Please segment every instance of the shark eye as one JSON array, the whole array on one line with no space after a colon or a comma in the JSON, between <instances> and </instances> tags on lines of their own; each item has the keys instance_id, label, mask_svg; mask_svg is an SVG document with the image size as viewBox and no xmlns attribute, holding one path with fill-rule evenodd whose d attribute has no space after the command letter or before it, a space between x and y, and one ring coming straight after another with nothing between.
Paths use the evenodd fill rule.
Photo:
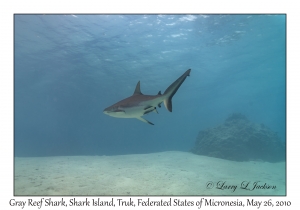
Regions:
<instances>
[{"instance_id":1,"label":"shark eye","mask_svg":"<svg viewBox=\"0 0 300 210\"><path fill-rule=\"evenodd\" d=\"M117 107L112 107L111 110L111 112L116 112L116 113L120 112L124 112L120 106L115 106Z\"/></svg>"},{"instance_id":2,"label":"shark eye","mask_svg":"<svg viewBox=\"0 0 300 210\"><path fill-rule=\"evenodd\" d=\"M119 109L119 107L115 107L114 106L113 111L117 112Z\"/></svg>"}]
</instances>

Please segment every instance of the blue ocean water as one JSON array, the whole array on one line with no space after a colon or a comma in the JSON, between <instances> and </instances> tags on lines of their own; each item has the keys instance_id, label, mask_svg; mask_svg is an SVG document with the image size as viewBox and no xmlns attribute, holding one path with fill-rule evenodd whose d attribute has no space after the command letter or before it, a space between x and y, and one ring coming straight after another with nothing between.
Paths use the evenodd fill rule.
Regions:
<instances>
[{"instance_id":1,"label":"blue ocean water","mask_svg":"<svg viewBox=\"0 0 300 210\"><path fill-rule=\"evenodd\" d=\"M250 121L265 124L279 135L283 142L286 138L286 15L196 15L14 15L14 138L15 156L98 155L135 154L175 150L188 151L194 146L199 130L220 125L232 112L239 112L246 115ZM163 105L158 111L159 115L153 112L143 117L156 125L152 126L135 119L113 118L103 114L103 109L133 94L137 82L141 80L141 90L144 94L155 95L165 89L189 68L193 70L173 98L173 113L168 112Z\"/></svg>"}]
</instances>

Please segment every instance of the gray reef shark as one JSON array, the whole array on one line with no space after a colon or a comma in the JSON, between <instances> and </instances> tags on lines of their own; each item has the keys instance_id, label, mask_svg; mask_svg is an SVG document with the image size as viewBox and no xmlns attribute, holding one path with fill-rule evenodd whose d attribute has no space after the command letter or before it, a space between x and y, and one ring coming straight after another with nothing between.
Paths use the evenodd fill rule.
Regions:
<instances>
[{"instance_id":1,"label":"gray reef shark","mask_svg":"<svg viewBox=\"0 0 300 210\"><path fill-rule=\"evenodd\" d=\"M168 111L172 112L172 98L188 75L189 77L191 69L188 69L187 71L168 87L162 95L160 90L157 95L145 95L141 93L140 88L140 80L137 84L133 95L120 101L115 104L104 109L103 113L113 117L122 118L135 118L149 124L154 125L154 124L145 119L140 116L142 116L149 113L153 111L157 112L156 106L161 107L161 104L163 101L165 106Z\"/></svg>"}]
</instances>

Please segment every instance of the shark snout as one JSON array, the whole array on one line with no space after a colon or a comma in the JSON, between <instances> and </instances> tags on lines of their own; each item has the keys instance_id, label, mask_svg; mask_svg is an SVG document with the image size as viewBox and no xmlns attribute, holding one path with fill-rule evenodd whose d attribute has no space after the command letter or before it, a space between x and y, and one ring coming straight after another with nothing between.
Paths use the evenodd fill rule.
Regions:
<instances>
[{"instance_id":1,"label":"shark snout","mask_svg":"<svg viewBox=\"0 0 300 210\"><path fill-rule=\"evenodd\" d=\"M109 107L105 109L104 108L103 113L111 116L114 115L116 111L115 112L114 108Z\"/></svg>"},{"instance_id":2,"label":"shark snout","mask_svg":"<svg viewBox=\"0 0 300 210\"><path fill-rule=\"evenodd\" d=\"M109 114L110 112L107 108L103 110L104 115L105 114Z\"/></svg>"},{"instance_id":3,"label":"shark snout","mask_svg":"<svg viewBox=\"0 0 300 210\"><path fill-rule=\"evenodd\" d=\"M123 116L125 113L125 111L121 109L119 109L119 107L114 106L112 107L108 107L105 109L103 111L104 114L114 117L123 117Z\"/></svg>"}]
</instances>

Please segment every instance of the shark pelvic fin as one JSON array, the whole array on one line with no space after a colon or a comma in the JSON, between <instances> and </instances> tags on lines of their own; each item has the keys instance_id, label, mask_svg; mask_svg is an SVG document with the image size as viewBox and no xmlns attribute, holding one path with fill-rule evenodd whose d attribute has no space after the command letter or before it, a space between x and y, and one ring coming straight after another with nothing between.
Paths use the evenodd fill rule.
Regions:
<instances>
[{"instance_id":1,"label":"shark pelvic fin","mask_svg":"<svg viewBox=\"0 0 300 210\"><path fill-rule=\"evenodd\" d=\"M158 112L156 108L157 107L150 106L143 109L145 110L144 115L149 113L153 111L155 111L158 115Z\"/></svg>"},{"instance_id":2,"label":"shark pelvic fin","mask_svg":"<svg viewBox=\"0 0 300 210\"><path fill-rule=\"evenodd\" d=\"M141 120L143 122L147 123L151 125L155 125L154 124L145 119L141 117L137 117L136 119Z\"/></svg>"},{"instance_id":3,"label":"shark pelvic fin","mask_svg":"<svg viewBox=\"0 0 300 210\"><path fill-rule=\"evenodd\" d=\"M140 90L140 82L139 80L137 84L134 92L133 95L138 95L136 94L140 95L143 95Z\"/></svg>"}]
</instances>

